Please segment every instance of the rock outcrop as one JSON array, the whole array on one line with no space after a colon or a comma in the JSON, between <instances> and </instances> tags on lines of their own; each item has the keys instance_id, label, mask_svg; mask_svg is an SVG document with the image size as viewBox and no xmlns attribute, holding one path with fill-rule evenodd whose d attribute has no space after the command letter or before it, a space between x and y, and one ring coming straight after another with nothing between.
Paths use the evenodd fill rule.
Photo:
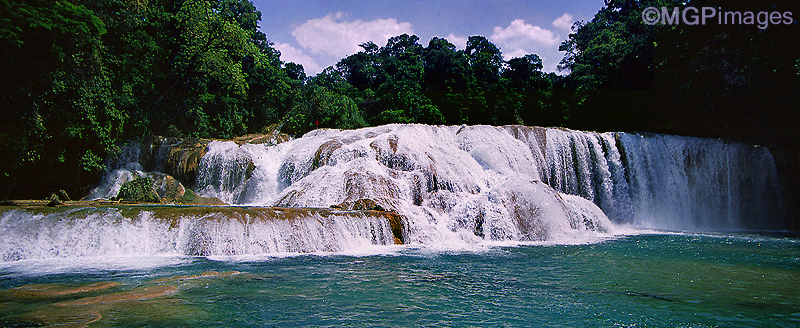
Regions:
<instances>
[{"instance_id":1,"label":"rock outcrop","mask_svg":"<svg viewBox=\"0 0 800 328\"><path fill-rule=\"evenodd\" d=\"M189 188L194 188L197 183L197 175L201 160L209 150L208 146L212 139L164 137L158 136L150 136L142 143L139 161L143 166L145 170L151 172L155 171L165 173L175 178ZM289 135L277 132L262 134L250 134L232 139L237 145L250 144L260 144L273 145L285 142L292 139ZM251 163L249 170L251 173L253 168Z\"/></svg>"},{"instance_id":2,"label":"rock outcrop","mask_svg":"<svg viewBox=\"0 0 800 328\"><path fill-rule=\"evenodd\" d=\"M190 187L195 185L197 171L201 160L208 150L208 145L211 139L203 139L191 138L183 139L155 136L151 136L142 145L142 149L140 161L147 171L156 171L165 173L181 181Z\"/></svg>"},{"instance_id":3,"label":"rock outcrop","mask_svg":"<svg viewBox=\"0 0 800 328\"><path fill-rule=\"evenodd\" d=\"M233 139L233 141L240 145L245 143L256 144L261 144L274 145L282 143L291 140L291 136L287 134L276 132L278 133L272 132L274 133L268 133L250 134L239 137Z\"/></svg>"}]
</instances>

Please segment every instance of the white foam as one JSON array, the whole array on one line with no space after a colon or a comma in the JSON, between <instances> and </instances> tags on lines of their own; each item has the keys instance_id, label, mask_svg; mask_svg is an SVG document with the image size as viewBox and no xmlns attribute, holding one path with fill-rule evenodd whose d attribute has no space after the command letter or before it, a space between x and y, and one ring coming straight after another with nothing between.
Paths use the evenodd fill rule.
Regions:
<instances>
[{"instance_id":1,"label":"white foam","mask_svg":"<svg viewBox=\"0 0 800 328\"><path fill-rule=\"evenodd\" d=\"M131 254L127 255L70 257L39 259L30 259L7 262L0 262L0 269L4 276L39 276L51 274L80 273L96 274L100 271L139 271L184 264L191 262L192 258L179 254Z\"/></svg>"},{"instance_id":2,"label":"white foam","mask_svg":"<svg viewBox=\"0 0 800 328\"><path fill-rule=\"evenodd\" d=\"M533 137L523 141L517 139L504 128L485 126L461 127L439 127L423 125L388 125L354 130L315 130L300 138L275 146L242 146L212 142L210 150L201 163L201 172L240 172L241 163L250 161L256 166L251 177L244 179L239 175L229 180L238 182L230 184L218 183L216 189L204 189L205 195L219 197L233 202L254 205L302 207L324 207L367 198L406 217L407 242L429 244L433 243L466 242L471 244L495 240L535 240L576 238L587 231L611 231L606 216L597 216L598 222L590 227L575 225L574 212L552 189L540 182L542 155ZM603 214L600 210L583 213L587 217ZM245 197L231 197L230 194L249 195Z\"/></svg>"},{"instance_id":3,"label":"white foam","mask_svg":"<svg viewBox=\"0 0 800 328\"><path fill-rule=\"evenodd\" d=\"M642 233L641 228L677 230L711 228L735 229L746 217L771 215L777 205L777 180L771 155L766 149L714 140L655 135L605 134L557 129L477 126L443 127L411 124L382 126L355 130L315 130L298 139L272 146L213 141L200 163L198 178L199 195L220 198L229 203L261 206L324 207L367 198L402 217L404 246L395 246L389 221L380 217L334 214L324 217L313 215L290 220L273 220L247 217L235 219L216 214L185 216L174 222L152 218L147 210L134 219L122 217L116 210L76 210L55 214L38 214L21 210L4 211L0 220L0 253L5 261L33 261L52 258L124 257L150 253L160 256L207 256L211 258L241 260L297 254L389 254L420 249L450 252L476 252L508 246L594 243L622 235ZM120 184L141 173L130 163L113 169L93 195L102 198L117 194Z\"/></svg>"}]
</instances>

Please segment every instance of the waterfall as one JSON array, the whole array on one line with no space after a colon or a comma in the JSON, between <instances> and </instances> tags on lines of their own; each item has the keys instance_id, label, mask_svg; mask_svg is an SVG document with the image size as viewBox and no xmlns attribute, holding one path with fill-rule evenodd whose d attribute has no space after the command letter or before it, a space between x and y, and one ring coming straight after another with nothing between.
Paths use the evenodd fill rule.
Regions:
<instances>
[{"instance_id":1,"label":"waterfall","mask_svg":"<svg viewBox=\"0 0 800 328\"><path fill-rule=\"evenodd\" d=\"M508 128L486 126L438 127L419 125L390 125L356 130L316 130L302 137L276 146L256 145L237 146L229 142L212 142L199 170L200 194L206 197L217 197L234 203L260 206L323 207L370 198L382 207L406 215L410 242L435 243L445 240L473 241L478 240L549 240L575 237L581 234L604 234L612 229L609 220L599 211L593 212L573 202L564 201L556 191L540 181L541 169L544 159L533 130L524 127ZM523 141L513 135L531 137ZM252 168L250 173L244 172L247 166Z\"/></svg>"},{"instance_id":2,"label":"waterfall","mask_svg":"<svg viewBox=\"0 0 800 328\"><path fill-rule=\"evenodd\" d=\"M278 144L238 144L228 141L195 141L195 164L197 195L220 198L232 207L130 207L72 208L44 210L0 209L1 253L4 261L38 258L126 254L230 255L290 252L339 251L393 243L465 245L500 242L569 242L613 236L621 224L654 229L708 231L774 229L782 207L774 160L766 148L719 140L650 134L580 132L566 129L513 126L432 126L412 124L382 126L352 130L315 130L301 137ZM90 196L96 198L114 197L122 183L145 173L139 162L139 146L129 145L109 168L106 177ZM349 211L346 204L372 204L389 212ZM165 157L161 148L151 150L150 161ZM151 162L148 167L166 167Z\"/></svg>"},{"instance_id":3,"label":"waterfall","mask_svg":"<svg viewBox=\"0 0 800 328\"><path fill-rule=\"evenodd\" d=\"M639 227L674 230L691 230L714 231L780 229L776 222L780 217L781 201L775 164L771 154L767 148L720 140L655 134L599 133L547 129L546 159L549 173L547 182L556 190L592 200L615 222L629 223Z\"/></svg>"},{"instance_id":4,"label":"waterfall","mask_svg":"<svg viewBox=\"0 0 800 328\"><path fill-rule=\"evenodd\" d=\"M676 230L713 231L782 229L777 222L781 214L780 190L774 162L767 148L720 140L654 134L600 133L551 128L508 126L501 128L483 126L433 127L411 126L387 126L352 131L318 130L278 148L244 146L229 150L226 157L214 157L220 164L203 163L224 172L223 166L237 164L243 167L241 156L249 157L254 165L253 177L235 173L241 181L226 189L209 191L206 195L254 205L311 206L328 206L357 197L378 197L386 207L436 219L443 213L455 228L464 226L453 210L458 205L460 210L480 198L497 193L510 180L542 181L560 193L579 196L594 203L614 222L645 228ZM227 196L228 191L248 196L234 198ZM348 184L371 190L347 190ZM500 235L474 231L478 235L498 237Z\"/></svg>"},{"instance_id":5,"label":"waterfall","mask_svg":"<svg viewBox=\"0 0 800 328\"><path fill-rule=\"evenodd\" d=\"M628 173L627 178L631 201L632 216L629 220L671 229L720 229L724 230L780 228L773 223L780 218L781 201L775 164L771 153L765 148L720 140L661 135L641 135L619 133L617 137Z\"/></svg>"},{"instance_id":6,"label":"waterfall","mask_svg":"<svg viewBox=\"0 0 800 328\"><path fill-rule=\"evenodd\" d=\"M256 255L287 252L335 252L372 245L390 245L395 243L391 222L385 216L372 212L357 212L231 208L141 207L108 207L102 208L13 209L0 213L0 232L5 236L0 242L0 256L3 262L34 259L144 255L150 254L204 256Z\"/></svg>"},{"instance_id":7,"label":"waterfall","mask_svg":"<svg viewBox=\"0 0 800 328\"><path fill-rule=\"evenodd\" d=\"M117 158L112 160L107 163L105 172L99 184L84 198L89 200L104 199L108 199L117 196L122 185L123 184L134 179L138 176L144 175L143 168L140 162L140 148L138 144L128 144L120 147L120 152Z\"/></svg>"}]
</instances>

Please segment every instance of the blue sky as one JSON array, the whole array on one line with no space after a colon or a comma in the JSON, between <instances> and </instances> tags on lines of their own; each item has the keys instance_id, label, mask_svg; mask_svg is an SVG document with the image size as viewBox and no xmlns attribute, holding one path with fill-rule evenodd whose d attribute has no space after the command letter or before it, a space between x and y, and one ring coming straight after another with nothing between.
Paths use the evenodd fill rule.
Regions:
<instances>
[{"instance_id":1,"label":"blue sky","mask_svg":"<svg viewBox=\"0 0 800 328\"><path fill-rule=\"evenodd\" d=\"M573 21L590 19L603 5L603 0L565 0L561 1L543 0L508 0L486 1L467 0L399 1L363 0L344 1L252 0L256 7L262 14L261 29L282 53L281 60L302 64L310 77L326 67L333 65L341 59L360 50L357 44L372 41L382 47L389 37L406 33L420 36L420 44L426 46L432 37L443 37L461 49L465 47L466 39L473 35L483 35L501 49L506 60L532 53L538 54L542 58L545 71L554 71L563 54L557 50L560 43L567 38Z\"/></svg>"}]
</instances>

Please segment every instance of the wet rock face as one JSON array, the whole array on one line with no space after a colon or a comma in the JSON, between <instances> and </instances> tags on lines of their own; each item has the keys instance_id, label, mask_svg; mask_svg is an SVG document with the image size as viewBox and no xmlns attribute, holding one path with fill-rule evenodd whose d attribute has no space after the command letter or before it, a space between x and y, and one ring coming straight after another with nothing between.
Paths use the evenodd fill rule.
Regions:
<instances>
[{"instance_id":1,"label":"wet rock face","mask_svg":"<svg viewBox=\"0 0 800 328\"><path fill-rule=\"evenodd\" d=\"M170 175L189 186L195 185L197 172L201 160L208 150L208 144L212 141L209 139L202 139L192 138L184 139L154 136L149 138L142 145L142 151L140 161L145 164L145 170L162 172Z\"/></svg>"},{"instance_id":2,"label":"wet rock face","mask_svg":"<svg viewBox=\"0 0 800 328\"><path fill-rule=\"evenodd\" d=\"M143 164L145 170L162 172L172 176L192 189L196 184L197 175L201 160L209 150L208 146L212 139L188 138L181 138L154 136L150 136L142 143L139 161ZM250 144L276 145L291 140L289 135L277 132L272 132L263 134L250 134L232 139L237 145Z\"/></svg>"},{"instance_id":3,"label":"wet rock face","mask_svg":"<svg viewBox=\"0 0 800 328\"><path fill-rule=\"evenodd\" d=\"M179 200L183 198L186 190L182 184L173 177L169 175L163 174L158 174L155 176L159 177L153 183L155 191L161 199L167 199L165 200L175 201Z\"/></svg>"}]
</instances>

